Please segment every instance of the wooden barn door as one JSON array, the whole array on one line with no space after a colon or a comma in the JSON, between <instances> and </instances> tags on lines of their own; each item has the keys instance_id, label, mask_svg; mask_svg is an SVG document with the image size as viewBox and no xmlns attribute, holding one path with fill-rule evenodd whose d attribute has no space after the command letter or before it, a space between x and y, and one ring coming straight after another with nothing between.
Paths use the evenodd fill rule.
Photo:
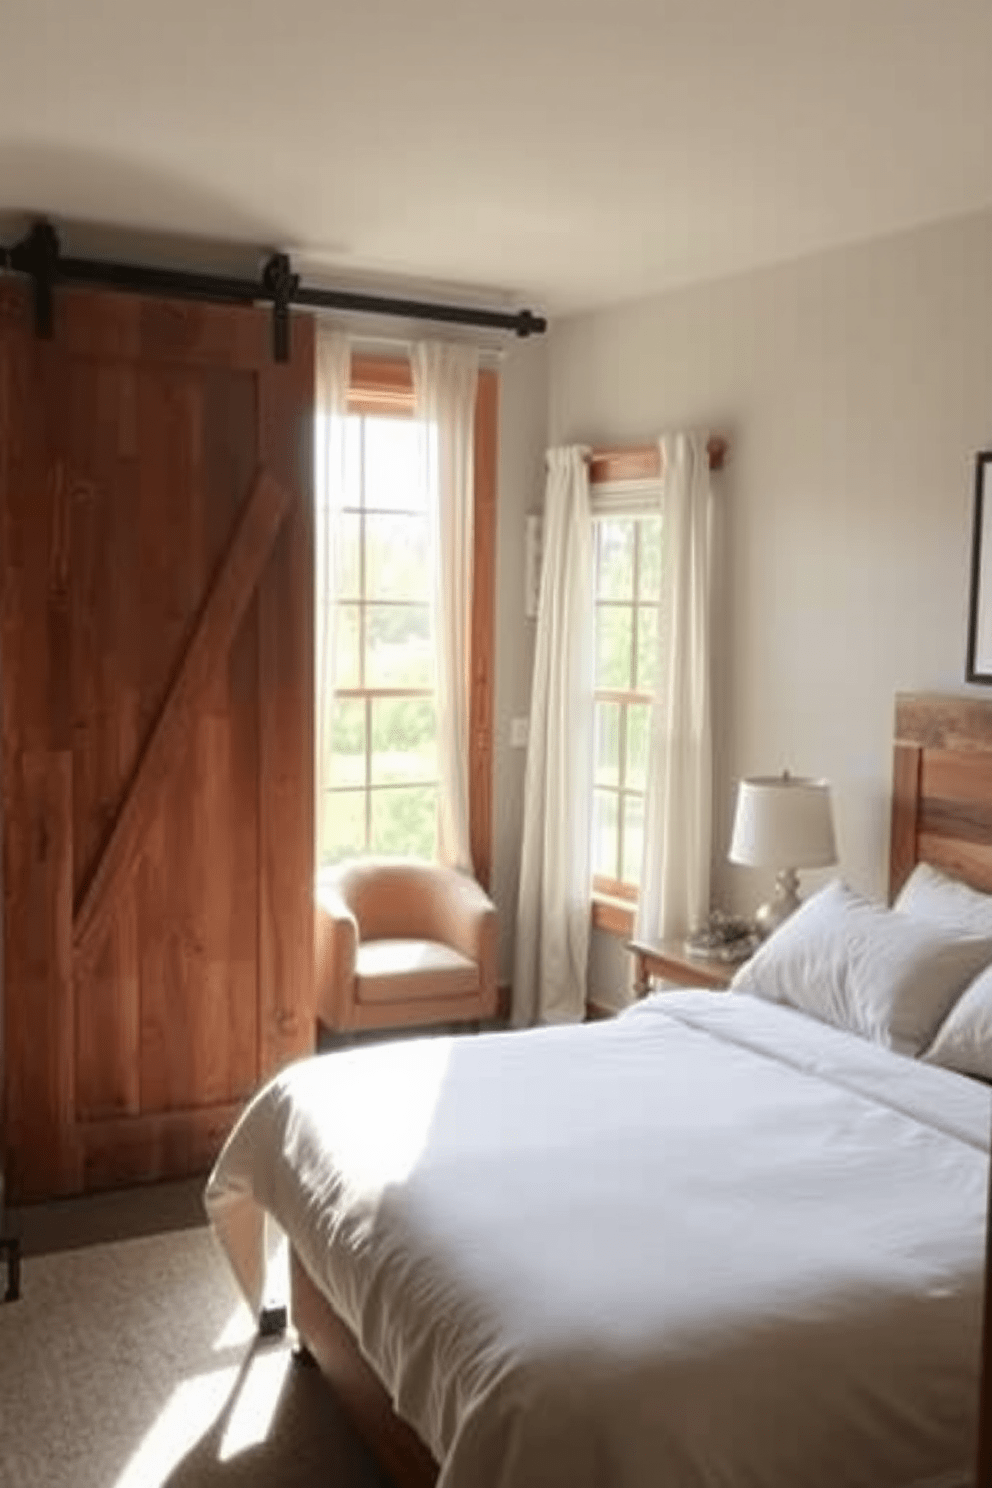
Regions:
<instances>
[{"instance_id":1,"label":"wooden barn door","mask_svg":"<svg viewBox=\"0 0 992 1488\"><path fill-rule=\"evenodd\" d=\"M71 291L56 294L54 340L35 340L27 290L0 283L0 539L4 821L5 1149L10 1196L23 1199L201 1170L211 1161L241 1104L271 1071L312 1047L313 676L312 484L313 328L308 318L293 323L291 362L275 364L267 312Z\"/></svg>"}]
</instances>

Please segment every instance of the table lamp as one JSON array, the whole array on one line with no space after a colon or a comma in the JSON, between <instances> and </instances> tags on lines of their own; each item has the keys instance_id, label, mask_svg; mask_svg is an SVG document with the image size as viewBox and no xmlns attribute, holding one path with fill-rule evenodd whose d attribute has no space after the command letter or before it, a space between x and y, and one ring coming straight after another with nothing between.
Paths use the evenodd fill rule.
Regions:
<instances>
[{"instance_id":1,"label":"table lamp","mask_svg":"<svg viewBox=\"0 0 992 1488\"><path fill-rule=\"evenodd\" d=\"M786 771L779 777L750 777L739 782L729 861L749 866L774 868L778 871L774 895L756 912L755 921L759 934L766 938L788 918L800 904L797 870L829 866L837 862L829 783L825 781L793 777Z\"/></svg>"}]
</instances>

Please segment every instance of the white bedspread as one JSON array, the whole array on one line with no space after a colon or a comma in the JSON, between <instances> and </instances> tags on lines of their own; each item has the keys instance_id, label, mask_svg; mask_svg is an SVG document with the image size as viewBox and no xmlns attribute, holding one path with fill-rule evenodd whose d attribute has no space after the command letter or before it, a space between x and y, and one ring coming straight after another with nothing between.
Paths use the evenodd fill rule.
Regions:
<instances>
[{"instance_id":1,"label":"white bedspread","mask_svg":"<svg viewBox=\"0 0 992 1488\"><path fill-rule=\"evenodd\" d=\"M659 993L612 1022L477 1037L423 1039L319 1057L289 1068L258 1095L231 1136L207 1187L208 1212L251 1301L259 1301L262 1210L278 1219L314 1280L347 1320L403 1415L442 1461L441 1488L892 1488L968 1481L976 1429L990 1100L986 1086L891 1053L787 1009L736 994Z\"/></svg>"}]
</instances>

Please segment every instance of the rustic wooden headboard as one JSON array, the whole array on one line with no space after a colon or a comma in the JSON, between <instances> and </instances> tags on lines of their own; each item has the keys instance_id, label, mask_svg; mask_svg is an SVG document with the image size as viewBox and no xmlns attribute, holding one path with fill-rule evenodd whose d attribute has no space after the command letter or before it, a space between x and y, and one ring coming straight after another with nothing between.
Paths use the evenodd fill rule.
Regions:
<instances>
[{"instance_id":1,"label":"rustic wooden headboard","mask_svg":"<svg viewBox=\"0 0 992 1488\"><path fill-rule=\"evenodd\" d=\"M986 892L992 892L992 698L927 694L898 694L896 698L889 887L893 901L917 862L926 861Z\"/></svg>"},{"instance_id":2,"label":"rustic wooden headboard","mask_svg":"<svg viewBox=\"0 0 992 1488\"><path fill-rule=\"evenodd\" d=\"M896 700L890 863L890 899L894 899L916 863L924 860L985 891L992 891L992 698L899 693ZM976 1488L992 1488L992 1219L992 1187L986 1233L986 1279Z\"/></svg>"}]
</instances>

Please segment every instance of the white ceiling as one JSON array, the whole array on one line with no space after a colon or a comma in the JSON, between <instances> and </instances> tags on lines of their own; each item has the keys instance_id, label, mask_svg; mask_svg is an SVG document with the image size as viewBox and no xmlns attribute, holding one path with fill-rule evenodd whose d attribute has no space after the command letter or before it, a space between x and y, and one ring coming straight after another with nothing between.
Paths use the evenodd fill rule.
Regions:
<instances>
[{"instance_id":1,"label":"white ceiling","mask_svg":"<svg viewBox=\"0 0 992 1488\"><path fill-rule=\"evenodd\" d=\"M462 0L0 0L0 213L45 211L57 219L289 250L311 279L405 279L510 295L556 313L585 308L978 209L992 202L992 2L985 0Z\"/></svg>"}]
</instances>

